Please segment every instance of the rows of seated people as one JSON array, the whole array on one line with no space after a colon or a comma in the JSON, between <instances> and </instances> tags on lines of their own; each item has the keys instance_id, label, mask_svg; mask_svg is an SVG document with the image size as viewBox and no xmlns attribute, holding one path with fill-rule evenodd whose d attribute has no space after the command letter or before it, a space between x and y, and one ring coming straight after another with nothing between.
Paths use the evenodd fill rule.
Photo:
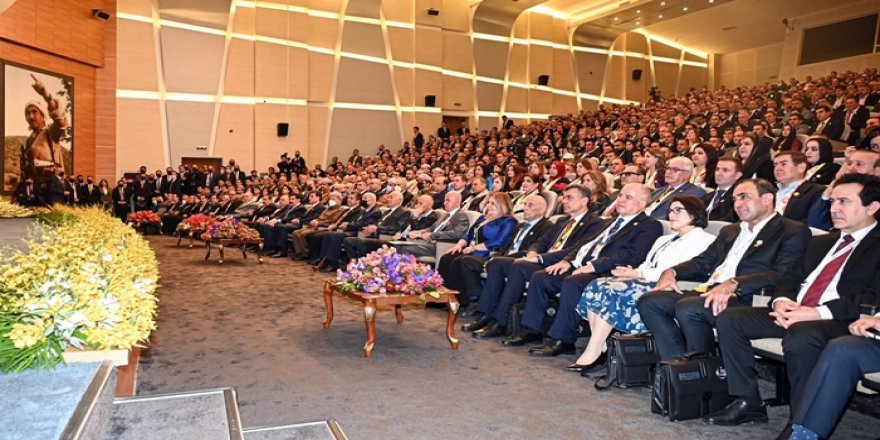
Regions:
<instances>
[{"instance_id":1,"label":"rows of seated people","mask_svg":"<svg viewBox=\"0 0 880 440\"><path fill-rule=\"evenodd\" d=\"M874 112L880 97L880 77L876 68L747 88L694 91L682 97L656 98L640 106L603 106L596 110L517 126L505 118L501 127L472 133L465 125L454 132L444 125L427 137L415 126L412 140L395 152L382 145L372 157L355 150L345 162L334 156L327 165L308 168L301 155L286 156L264 172L245 173L232 161L219 169L186 165L120 181L114 190L102 183L97 200L122 219L133 211L150 208L162 214L165 233L186 217L199 213L238 218L259 229L269 256L308 260L315 270L331 272L385 244L435 263L448 287L460 291L461 316L474 319L463 327L477 339L499 338L506 347L537 343L528 352L536 357L574 353L579 322L587 320L592 334L586 348L566 370L592 377L604 367L607 336L615 330L630 333L652 331L662 359L675 359L690 351L720 351L729 374L730 394L737 398L728 408L707 418L709 423L725 425L768 420L758 392L750 339L782 337L792 390L792 429L799 435L829 436L837 419L821 425L807 415L831 410L804 396L825 395L826 382L816 376L847 357L822 354L824 346L863 345L865 341L825 344L849 333L864 337L868 328L880 328L880 317L859 319L859 304L879 303L880 235L874 219L880 207L880 120ZM878 356L865 349L849 361L862 372L880 368ZM524 301L524 312L516 335L507 329L510 306ZM559 296L559 308L548 329L545 325L547 302ZM754 294L772 294L771 309L751 307ZM836 399L841 414L852 387ZM699 282L695 290L684 289L682 281Z\"/></svg>"}]
</instances>

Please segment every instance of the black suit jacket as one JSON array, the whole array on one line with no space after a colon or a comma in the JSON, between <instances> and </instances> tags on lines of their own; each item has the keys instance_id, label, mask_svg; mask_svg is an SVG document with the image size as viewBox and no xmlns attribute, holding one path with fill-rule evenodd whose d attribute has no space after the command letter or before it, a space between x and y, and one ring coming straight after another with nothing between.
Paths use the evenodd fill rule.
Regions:
<instances>
[{"instance_id":1,"label":"black suit jacket","mask_svg":"<svg viewBox=\"0 0 880 440\"><path fill-rule=\"evenodd\" d=\"M855 145L860 136L858 131L866 127L868 119L870 118L870 113L867 108L863 106L859 106L850 121L850 128L851 130L849 136L846 140L849 145ZM846 114L844 110L844 119Z\"/></svg>"},{"instance_id":2,"label":"black suit jacket","mask_svg":"<svg viewBox=\"0 0 880 440\"><path fill-rule=\"evenodd\" d=\"M306 213L307 209L304 205L299 204L294 207L288 209L279 219L280 223L290 223L293 219L302 217Z\"/></svg>"},{"instance_id":3,"label":"black suit jacket","mask_svg":"<svg viewBox=\"0 0 880 440\"><path fill-rule=\"evenodd\" d=\"M642 263L656 240L662 235L663 228L660 222L641 212L606 241L604 246L596 257L589 261L597 274L607 274L615 267L623 265L637 266ZM564 256L565 260L571 263L576 259L581 247L590 243L611 226L615 219L602 220L602 228L596 228L594 233L580 242L578 246L574 247ZM553 254L548 254L552 258L544 258L545 263L553 264Z\"/></svg>"},{"instance_id":4,"label":"black suit jacket","mask_svg":"<svg viewBox=\"0 0 880 440\"><path fill-rule=\"evenodd\" d=\"M596 233L604 229L606 222L605 220L591 213L586 213L578 222L569 236L560 249L551 252L550 249L561 235L571 217L566 215L558 220L552 229L541 237L541 241L534 245L535 249L541 248L542 258L546 258L550 253L559 252L564 256L573 248L578 247L590 237L595 236Z\"/></svg>"},{"instance_id":5,"label":"black suit jacket","mask_svg":"<svg viewBox=\"0 0 880 440\"><path fill-rule=\"evenodd\" d=\"M380 216L380 220L377 225L377 234L382 235L392 235L404 230L409 223L412 216L411 212L401 205L395 208L389 213Z\"/></svg>"},{"instance_id":6,"label":"black suit jacket","mask_svg":"<svg viewBox=\"0 0 880 440\"><path fill-rule=\"evenodd\" d=\"M734 209L733 204L732 190L735 186L731 186L721 198L718 204L709 213L709 220L713 220L731 222L737 222L739 219ZM716 188L716 192L709 193L702 197L702 199L707 208L709 207L718 190Z\"/></svg>"},{"instance_id":7,"label":"black suit jacket","mask_svg":"<svg viewBox=\"0 0 880 440\"><path fill-rule=\"evenodd\" d=\"M36 189L33 184L28 184L22 180L18 185L14 194L14 197L17 203L27 206L35 206L40 204Z\"/></svg>"},{"instance_id":8,"label":"black suit jacket","mask_svg":"<svg viewBox=\"0 0 880 440\"><path fill-rule=\"evenodd\" d=\"M299 219L300 219L300 225L306 225L312 221L317 219L323 213L326 208L326 206L320 203L316 203L316 204L306 210Z\"/></svg>"},{"instance_id":9,"label":"black suit jacket","mask_svg":"<svg viewBox=\"0 0 880 440\"><path fill-rule=\"evenodd\" d=\"M47 204L63 204L67 202L67 196L63 195L66 190L66 181L59 180L58 176L52 176L47 181L47 187L46 196L45 196Z\"/></svg>"},{"instance_id":10,"label":"black suit jacket","mask_svg":"<svg viewBox=\"0 0 880 440\"><path fill-rule=\"evenodd\" d=\"M789 200L783 212L783 216L792 220L807 223L811 210L820 198L825 189L824 186L804 181L801 185L800 184L790 196Z\"/></svg>"},{"instance_id":11,"label":"black suit jacket","mask_svg":"<svg viewBox=\"0 0 880 440\"><path fill-rule=\"evenodd\" d=\"M750 302L751 296L765 289L775 288L785 272L795 265L803 258L811 233L806 225L775 215L755 238L736 268L736 280L739 284L743 298ZM716 240L702 253L689 261L676 265L672 269L676 271L676 278L680 280L697 281L701 282L706 281L727 256L741 230L739 222L723 227Z\"/></svg>"},{"instance_id":12,"label":"black suit jacket","mask_svg":"<svg viewBox=\"0 0 880 440\"><path fill-rule=\"evenodd\" d=\"M875 226L853 251L842 270L837 286L839 298L823 304L829 308L835 320L854 320L859 318L861 304L880 304L880 226ZM829 252L833 252L833 248L840 236L840 230L831 233L814 237L810 240L805 256L800 264L795 264L788 270L774 293L773 298L786 297L796 302L801 284Z\"/></svg>"},{"instance_id":13,"label":"black suit jacket","mask_svg":"<svg viewBox=\"0 0 880 440\"><path fill-rule=\"evenodd\" d=\"M377 224L382 215L380 210L376 205L374 207L368 210L363 207L358 216L354 220L350 221L345 230L345 232L355 234L365 227L365 226Z\"/></svg>"},{"instance_id":14,"label":"black suit jacket","mask_svg":"<svg viewBox=\"0 0 880 440\"><path fill-rule=\"evenodd\" d=\"M832 140L836 140L840 139L844 131L844 125L842 120L836 118L830 117L823 128L819 131L819 125L821 122L817 123L816 131L812 134L817 135L822 135Z\"/></svg>"},{"instance_id":15,"label":"black suit jacket","mask_svg":"<svg viewBox=\"0 0 880 440\"><path fill-rule=\"evenodd\" d=\"M512 254L514 256L521 256L526 254L531 247L539 243L547 231L553 228L554 224L545 218L541 218L530 228L523 239L521 244L516 253ZM520 222L508 241L501 250L501 254L507 255L510 252L516 238L526 223L527 222ZM539 253L543 251L535 250Z\"/></svg>"}]
</instances>

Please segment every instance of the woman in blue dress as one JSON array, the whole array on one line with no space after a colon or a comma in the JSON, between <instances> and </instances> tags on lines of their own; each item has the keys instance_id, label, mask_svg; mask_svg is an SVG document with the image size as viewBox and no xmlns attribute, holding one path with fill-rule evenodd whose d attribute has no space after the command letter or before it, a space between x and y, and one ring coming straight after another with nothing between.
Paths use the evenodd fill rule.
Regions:
<instances>
[{"instance_id":1,"label":"woman in blue dress","mask_svg":"<svg viewBox=\"0 0 880 440\"><path fill-rule=\"evenodd\" d=\"M469 230L465 238L460 240L442 256L436 268L444 280L444 285L449 288L460 292L459 301L463 306L469 303L468 295L480 295L480 271L474 275L467 267L482 267L494 251L502 248L511 237L517 225L517 221L512 215L512 204L508 193L494 192L487 195L484 203L483 214Z\"/></svg>"},{"instance_id":2,"label":"woman in blue dress","mask_svg":"<svg viewBox=\"0 0 880 440\"><path fill-rule=\"evenodd\" d=\"M668 212L669 226L673 233L662 236L656 240L643 263L638 267L618 267L612 270L613 277L598 278L587 286L577 307L578 314L589 321L591 335L587 347L575 363L567 367L568 371L579 371L584 375L598 370L605 365L606 356L603 351L606 339L614 329L628 333L645 332L646 328L638 313L637 302L640 296L652 289L664 270L677 264L691 259L702 252L715 240L715 236L702 230L709 223L705 206L701 199L691 196L682 195L674 198Z\"/></svg>"}]
</instances>

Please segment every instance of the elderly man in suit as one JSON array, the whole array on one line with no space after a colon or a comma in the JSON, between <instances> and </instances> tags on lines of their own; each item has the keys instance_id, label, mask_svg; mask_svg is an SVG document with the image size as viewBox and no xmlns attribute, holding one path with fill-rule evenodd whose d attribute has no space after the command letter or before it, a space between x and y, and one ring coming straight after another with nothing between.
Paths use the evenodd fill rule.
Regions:
<instances>
[{"instance_id":1,"label":"elderly man in suit","mask_svg":"<svg viewBox=\"0 0 880 440\"><path fill-rule=\"evenodd\" d=\"M715 342L713 331L718 314L730 306L750 306L753 295L774 287L788 269L803 257L806 245L811 235L808 226L779 216L774 210L774 198L775 186L763 179L748 179L739 183L734 189L735 208L741 222L724 227L713 244L696 258L664 271L653 290L639 299L638 308L642 319L653 334L661 359L676 359L691 351L714 352ZM696 291L683 291L678 285L678 280L705 282Z\"/></svg>"},{"instance_id":2,"label":"elderly man in suit","mask_svg":"<svg viewBox=\"0 0 880 440\"><path fill-rule=\"evenodd\" d=\"M701 188L689 182L689 179L693 172L694 166L693 162L689 159L685 157L676 157L669 160L665 172L665 181L667 186L659 188L652 193L650 197L650 201L644 213L655 219L664 219L674 196L679 195L690 195L701 198L705 195L705 191Z\"/></svg>"},{"instance_id":3,"label":"elderly man in suit","mask_svg":"<svg viewBox=\"0 0 880 440\"><path fill-rule=\"evenodd\" d=\"M427 256L434 256L436 252L436 242L440 241L447 242L454 242L464 237L470 224L467 214L461 208L461 194L455 191L446 193L443 207L447 212L441 220L430 229L416 230L410 231L405 242L397 241L393 243L399 252L414 255L418 257Z\"/></svg>"},{"instance_id":4,"label":"elderly man in suit","mask_svg":"<svg viewBox=\"0 0 880 440\"><path fill-rule=\"evenodd\" d=\"M619 266L636 266L642 263L654 242L662 233L662 224L644 214L650 195L650 189L642 184L627 184L622 190L616 202L617 218L603 222L603 228L577 247L566 253L559 251L542 256L541 261L549 266L531 276L522 323L523 327L537 334L541 329L545 311L550 298L559 291L560 297L558 311L552 325L547 333L548 338L542 346L529 348L529 353L538 356L556 356L560 354L574 352L578 332L577 327L580 320L576 307L586 286L596 278L610 275L611 270Z\"/></svg>"},{"instance_id":5,"label":"elderly man in suit","mask_svg":"<svg viewBox=\"0 0 880 440\"><path fill-rule=\"evenodd\" d=\"M462 327L464 331L478 332L473 335L478 338L501 336L507 332L507 315L511 306L522 298L525 286L533 274L550 265L541 263L541 256L549 253L563 251L567 253L586 237L594 235L603 222L589 213L589 206L591 195L589 189L579 185L569 185L562 194L561 203L566 216L558 220L554 226L520 256L513 255L499 256L492 259L486 265L487 278L475 312L482 315L479 319ZM536 339L528 340L529 334L517 334L505 339L504 344L513 346L522 345Z\"/></svg>"},{"instance_id":6,"label":"elderly man in suit","mask_svg":"<svg viewBox=\"0 0 880 440\"><path fill-rule=\"evenodd\" d=\"M408 225L411 218L411 213L402 205L403 199L403 194L399 191L392 191L386 195L387 210L382 216L377 224L368 226L363 229L364 238L358 237L348 237L343 240L343 247L348 259L354 259L359 258L365 255L370 251L376 249L366 240L377 239L382 235L393 235L399 233ZM339 265L343 265L341 261Z\"/></svg>"},{"instance_id":7,"label":"elderly man in suit","mask_svg":"<svg viewBox=\"0 0 880 440\"><path fill-rule=\"evenodd\" d=\"M874 215L880 210L880 178L862 174L852 174L841 177L834 185L831 195L832 220L837 231L810 239L805 258L788 265L788 270L778 284L771 300L771 308L752 308L730 309L718 317L718 337L728 377L728 391L737 398L724 409L709 416L707 422L719 425L736 425L749 422L767 422L767 413L759 394L751 340L766 338L783 338L783 347L791 390L791 408L796 414L801 405L810 405L803 394L804 386L824 347L830 339L848 334L848 326L859 317L860 304L876 304L880 299L880 235ZM824 413L818 419L828 419Z\"/></svg>"},{"instance_id":8,"label":"elderly man in suit","mask_svg":"<svg viewBox=\"0 0 880 440\"><path fill-rule=\"evenodd\" d=\"M713 220L731 222L736 222L738 218L733 206L733 196L731 190L738 180L742 178L742 164L740 160L732 157L723 157L718 160L715 172L715 179L717 186L714 192L706 194L702 199L706 206L709 216L709 220Z\"/></svg>"},{"instance_id":9,"label":"elderly man in suit","mask_svg":"<svg viewBox=\"0 0 880 440\"><path fill-rule=\"evenodd\" d=\"M792 151L782 151L774 159L774 177L776 178L778 190L776 194L775 208L776 212L789 219L805 223L807 222L811 211L825 190L824 186L805 181L806 171L809 166L806 155L800 152Z\"/></svg>"},{"instance_id":10,"label":"elderly man in suit","mask_svg":"<svg viewBox=\"0 0 880 440\"><path fill-rule=\"evenodd\" d=\"M360 212L358 216L351 221L345 221L339 224L335 230L329 232L323 236L319 255L321 259L313 268L314 271L330 272L334 272L339 268L338 264L343 249L342 244L346 237L353 237L362 232L368 227L379 222L382 214L377 205L377 198L374 193L368 192L362 196L362 200L366 205Z\"/></svg>"},{"instance_id":11,"label":"elderly man in suit","mask_svg":"<svg viewBox=\"0 0 880 440\"><path fill-rule=\"evenodd\" d=\"M416 206L408 221L403 225L401 230L393 232L386 225L383 232L383 226L380 221L379 230L380 238L349 238L344 241L344 246L346 246L346 252L349 258L358 258L380 248L384 245L390 245L390 241L405 240L409 237L410 232L429 229L437 223L438 217L432 208L433 204L433 199L431 196L422 194L416 198ZM389 241L387 236L384 240L380 235L390 235Z\"/></svg>"}]
</instances>

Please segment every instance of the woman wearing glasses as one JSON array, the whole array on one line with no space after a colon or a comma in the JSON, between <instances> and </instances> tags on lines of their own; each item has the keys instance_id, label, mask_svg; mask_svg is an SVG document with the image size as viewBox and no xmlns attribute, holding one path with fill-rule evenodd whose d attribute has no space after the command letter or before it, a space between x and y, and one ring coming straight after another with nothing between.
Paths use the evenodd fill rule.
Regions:
<instances>
[{"instance_id":1,"label":"woman wearing glasses","mask_svg":"<svg viewBox=\"0 0 880 440\"><path fill-rule=\"evenodd\" d=\"M715 240L715 236L702 229L709 223L704 203L697 197L681 195L674 197L668 212L669 226L673 233L658 238L642 264L635 269L629 266L612 269L612 277L598 278L587 286L577 307L578 313L588 321L592 333L587 347L574 364L567 367L566 371L579 372L586 377L602 368L607 359L604 349L606 340L614 329L628 333L646 332L646 328L639 315L637 307L638 299L652 288L664 270L677 264L691 259L701 253Z\"/></svg>"}]
</instances>

